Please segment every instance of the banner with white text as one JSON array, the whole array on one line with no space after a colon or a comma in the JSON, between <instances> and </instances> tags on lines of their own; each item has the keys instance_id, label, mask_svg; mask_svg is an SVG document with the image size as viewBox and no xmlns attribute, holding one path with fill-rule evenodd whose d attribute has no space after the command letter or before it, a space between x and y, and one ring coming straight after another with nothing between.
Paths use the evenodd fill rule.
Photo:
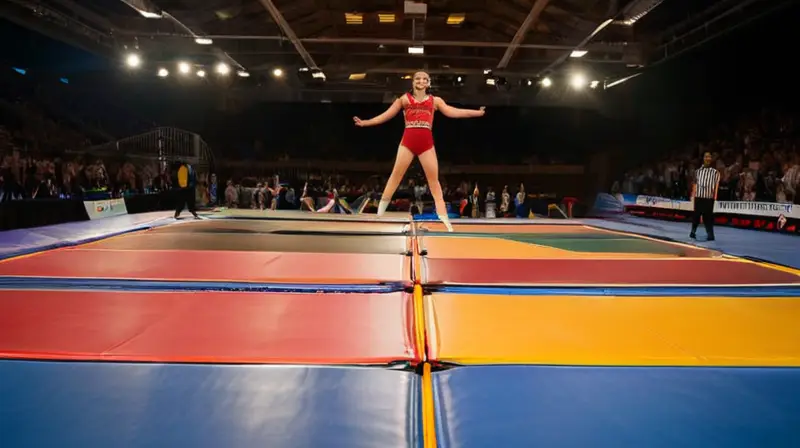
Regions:
<instances>
[{"instance_id":1,"label":"banner with white text","mask_svg":"<svg viewBox=\"0 0 800 448\"><path fill-rule=\"evenodd\" d=\"M800 207L794 204L757 202L749 201L716 201L714 211L716 224L744 228L800 234ZM635 204L625 206L626 212L636 216L683 221L691 221L694 207L693 201L674 200L666 198L640 195L636 199Z\"/></svg>"},{"instance_id":2,"label":"banner with white text","mask_svg":"<svg viewBox=\"0 0 800 448\"><path fill-rule=\"evenodd\" d=\"M783 215L786 219L800 219L800 208L793 204L757 202L749 201L715 201L714 214L721 214L740 215L778 218ZM677 200L651 196L647 196L639 195L636 200L636 206L643 207L650 207L663 209L687 211L693 211L693 202Z\"/></svg>"}]
</instances>

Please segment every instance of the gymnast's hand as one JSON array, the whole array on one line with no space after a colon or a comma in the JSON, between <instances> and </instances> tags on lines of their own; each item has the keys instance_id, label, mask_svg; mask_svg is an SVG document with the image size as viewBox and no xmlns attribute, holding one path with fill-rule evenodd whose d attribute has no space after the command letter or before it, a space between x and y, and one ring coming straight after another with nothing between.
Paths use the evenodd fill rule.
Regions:
<instances>
[{"instance_id":1,"label":"gymnast's hand","mask_svg":"<svg viewBox=\"0 0 800 448\"><path fill-rule=\"evenodd\" d=\"M481 117L485 115L485 107L483 106L479 108L478 113L478 117Z\"/></svg>"},{"instance_id":2,"label":"gymnast's hand","mask_svg":"<svg viewBox=\"0 0 800 448\"><path fill-rule=\"evenodd\" d=\"M356 126L360 127L364 127L365 125L363 121L358 117L353 117L354 122Z\"/></svg>"}]
</instances>

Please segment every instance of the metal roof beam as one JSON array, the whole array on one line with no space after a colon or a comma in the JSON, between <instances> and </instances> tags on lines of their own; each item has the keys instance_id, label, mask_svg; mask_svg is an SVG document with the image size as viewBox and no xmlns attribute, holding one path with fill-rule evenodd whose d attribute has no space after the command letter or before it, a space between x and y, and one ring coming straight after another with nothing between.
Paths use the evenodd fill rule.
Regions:
<instances>
[{"instance_id":1,"label":"metal roof beam","mask_svg":"<svg viewBox=\"0 0 800 448\"><path fill-rule=\"evenodd\" d=\"M281 30L291 42L309 69L319 69L316 63L286 20L274 4L272 0L258 0L270 14Z\"/></svg>"},{"instance_id":2,"label":"metal roof beam","mask_svg":"<svg viewBox=\"0 0 800 448\"><path fill-rule=\"evenodd\" d=\"M520 44L524 41L529 29L533 26L538 19L540 15L549 2L549 0L536 0L527 16L517 31L511 42L508 46L503 56L497 66L497 69L503 69L507 66L516 50L518 49Z\"/></svg>"},{"instance_id":3,"label":"metal roof beam","mask_svg":"<svg viewBox=\"0 0 800 448\"><path fill-rule=\"evenodd\" d=\"M332 37L313 37L311 38L299 38L298 41L307 44L362 44L392 46L404 46L415 45L413 39L368 38ZM415 44L426 46L474 48L507 48L508 42L474 41L424 40ZM229 35L210 35L204 36L214 40L267 41L279 41L286 40L286 36L276 35ZM627 42L610 43L596 43L587 45L586 50L603 53L622 53L632 44ZM576 46L572 45L546 44L519 44L517 48L532 49L539 49L561 51L570 51ZM145 33L130 31L119 34L133 35L157 38L187 38L192 36L187 35L162 33Z\"/></svg>"}]
</instances>

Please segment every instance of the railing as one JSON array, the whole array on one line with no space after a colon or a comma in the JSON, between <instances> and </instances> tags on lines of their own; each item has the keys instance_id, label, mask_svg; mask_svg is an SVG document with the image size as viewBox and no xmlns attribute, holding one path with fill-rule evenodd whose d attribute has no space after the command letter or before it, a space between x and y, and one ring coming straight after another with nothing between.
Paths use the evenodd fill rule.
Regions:
<instances>
[{"instance_id":1,"label":"railing","mask_svg":"<svg viewBox=\"0 0 800 448\"><path fill-rule=\"evenodd\" d=\"M187 162L195 166L200 171L211 172L214 167L214 157L213 153L207 144L198 134L173 127L161 127L145 133L94 146L86 150L91 153L120 153L137 158L145 158L158 161L163 165L178 160Z\"/></svg>"}]
</instances>

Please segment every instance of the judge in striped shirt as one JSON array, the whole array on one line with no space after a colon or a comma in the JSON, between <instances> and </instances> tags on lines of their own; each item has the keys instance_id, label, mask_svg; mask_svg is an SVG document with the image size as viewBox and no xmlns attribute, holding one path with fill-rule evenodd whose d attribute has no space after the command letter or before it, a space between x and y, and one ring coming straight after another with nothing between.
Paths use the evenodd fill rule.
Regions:
<instances>
[{"instance_id":1,"label":"judge in striped shirt","mask_svg":"<svg viewBox=\"0 0 800 448\"><path fill-rule=\"evenodd\" d=\"M690 238L696 239L696 231L702 217L703 222L707 233L707 241L715 241L713 225L714 221L713 214L714 206L717 196L720 180L720 175L719 171L712 167L713 158L710 152L705 152L703 159L703 166L695 171L695 181L692 190L692 199L694 208Z\"/></svg>"}]
</instances>

